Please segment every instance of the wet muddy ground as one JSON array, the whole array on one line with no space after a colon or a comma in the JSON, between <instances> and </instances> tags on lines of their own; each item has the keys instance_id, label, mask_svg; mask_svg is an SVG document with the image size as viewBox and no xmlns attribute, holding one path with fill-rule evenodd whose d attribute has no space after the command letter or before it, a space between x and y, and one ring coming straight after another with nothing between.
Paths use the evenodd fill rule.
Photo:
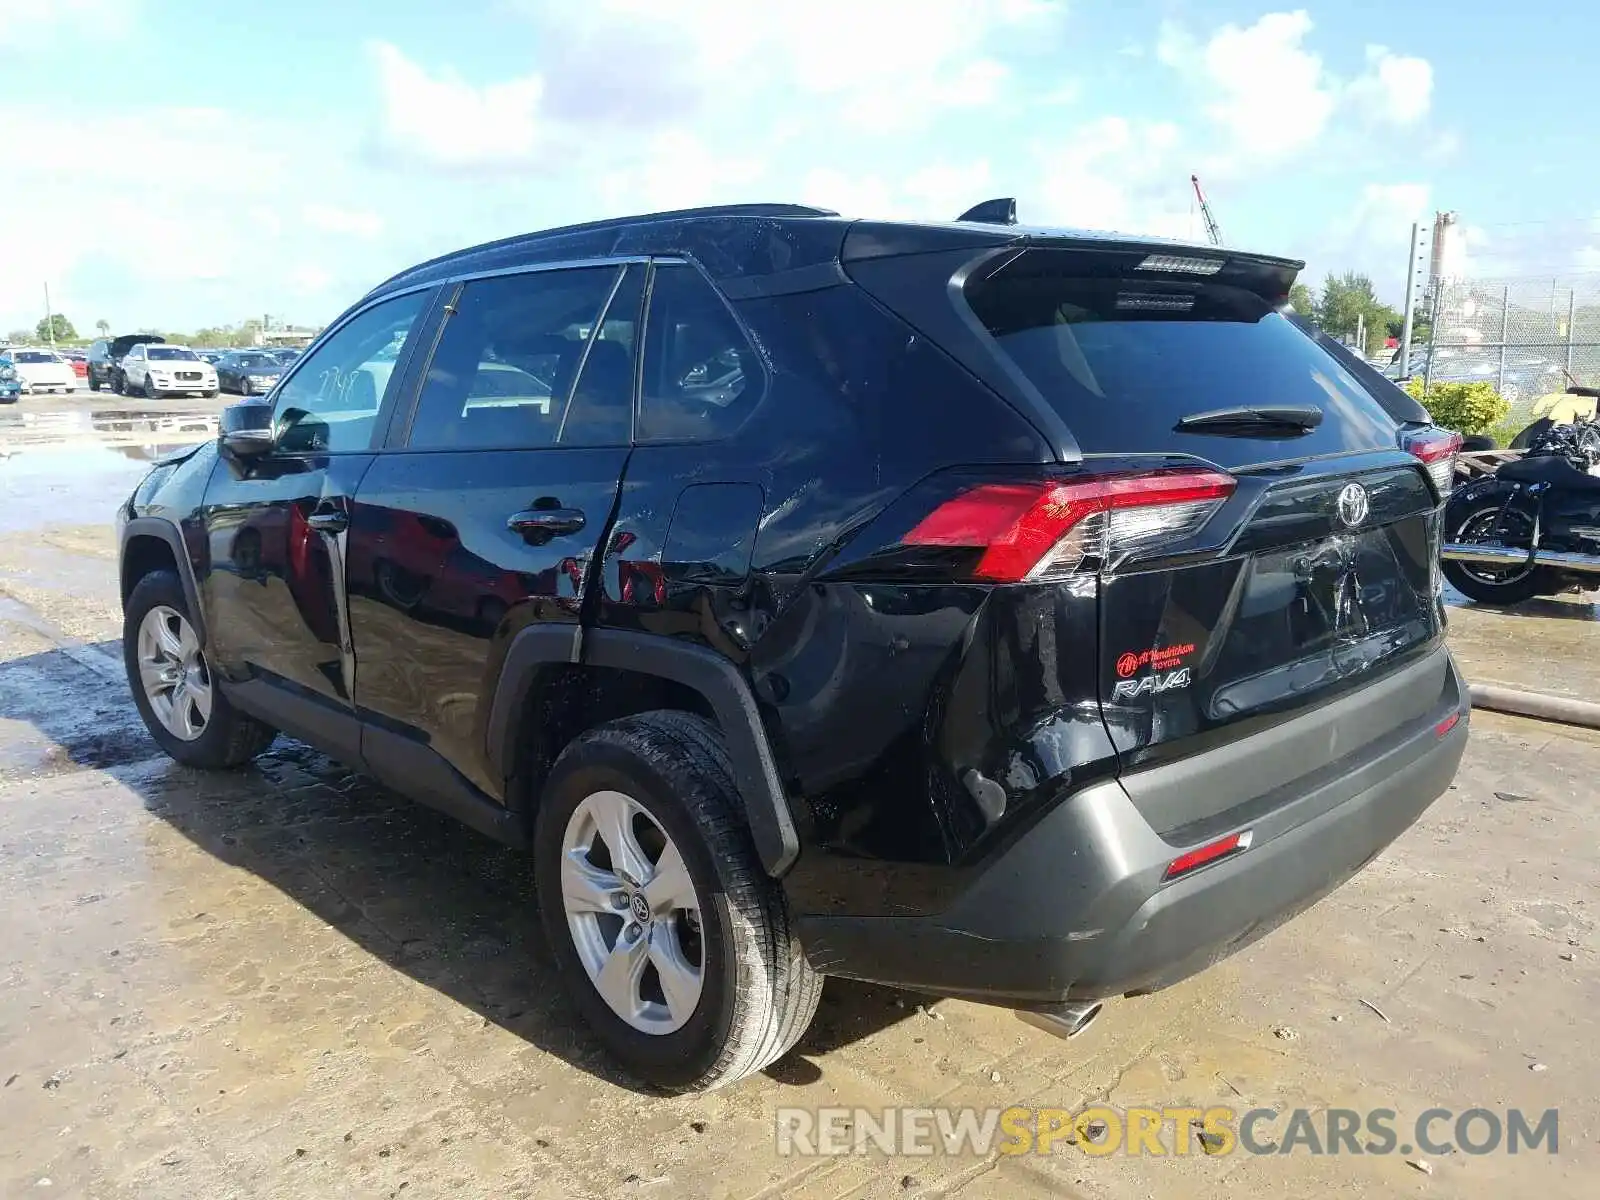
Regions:
<instances>
[{"instance_id":1,"label":"wet muddy ground","mask_svg":"<svg viewBox=\"0 0 1600 1200\"><path fill-rule=\"evenodd\" d=\"M796 1052L762 1076L710 1097L644 1096L609 1071L561 995L535 925L527 861L284 740L244 772L217 776L183 770L161 757L140 726L122 680L110 512L160 446L192 440L216 405L170 406L143 422L97 402L38 399L0 416L0 1195L141 1197L608 1196L1313 1197L1339 1189L1362 1195L1592 1197L1600 1183L1600 974L1596 931L1598 735L1479 713L1458 784L1393 848L1327 901L1206 975L1152 997L1115 1003L1084 1037L1063 1043L994 1010L830 980L817 1023ZM773 1115L779 1106L1016 1105L1074 1108L1091 1104L1271 1108L1256 1140L1284 1141L1289 1110L1395 1109L1402 1142L1424 1109L1559 1110L1559 1152L1335 1154L1100 1156L1061 1140L1050 1154L806 1159L777 1154ZM1599 696L1590 607L1563 600L1529 613L1458 612L1454 632L1469 672L1507 680L1544 655L1565 654L1562 685Z\"/></svg>"}]
</instances>

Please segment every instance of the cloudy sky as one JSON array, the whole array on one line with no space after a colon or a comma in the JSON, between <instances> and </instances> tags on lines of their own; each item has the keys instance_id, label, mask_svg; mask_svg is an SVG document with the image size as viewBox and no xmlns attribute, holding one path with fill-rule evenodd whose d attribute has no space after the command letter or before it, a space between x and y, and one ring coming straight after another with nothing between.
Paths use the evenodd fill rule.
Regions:
<instances>
[{"instance_id":1,"label":"cloudy sky","mask_svg":"<svg viewBox=\"0 0 1600 1200\"><path fill-rule=\"evenodd\" d=\"M0 331L37 322L47 279L57 307L79 326L189 328L265 314L322 322L384 276L428 255L510 233L606 215L739 200L801 200L855 215L951 217L983 197L1017 195L1023 220L1201 237L1187 180L1200 173L1229 243L1307 258L1311 273L1361 267L1398 300L1410 223L1444 206L1462 211L1475 250L1500 273L1600 265L1592 160L1597 10L1535 2L1514 18L1498 0L1352 0L1291 9L1233 0L708 0L333 0L282 0L267 8L182 0L0 0L0 123L9 162L0 197Z\"/></svg>"}]
</instances>

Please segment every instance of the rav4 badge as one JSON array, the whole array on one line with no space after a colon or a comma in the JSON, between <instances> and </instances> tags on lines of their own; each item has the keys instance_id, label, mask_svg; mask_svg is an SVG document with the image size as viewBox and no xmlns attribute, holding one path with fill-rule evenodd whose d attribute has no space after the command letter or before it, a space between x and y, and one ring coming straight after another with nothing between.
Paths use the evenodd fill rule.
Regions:
<instances>
[{"instance_id":1,"label":"rav4 badge","mask_svg":"<svg viewBox=\"0 0 1600 1200\"><path fill-rule=\"evenodd\" d=\"M1155 672L1136 679L1121 680L1114 685L1113 700L1133 700L1146 695L1157 694L1188 687L1191 682L1190 668L1184 667L1167 673Z\"/></svg>"}]
</instances>

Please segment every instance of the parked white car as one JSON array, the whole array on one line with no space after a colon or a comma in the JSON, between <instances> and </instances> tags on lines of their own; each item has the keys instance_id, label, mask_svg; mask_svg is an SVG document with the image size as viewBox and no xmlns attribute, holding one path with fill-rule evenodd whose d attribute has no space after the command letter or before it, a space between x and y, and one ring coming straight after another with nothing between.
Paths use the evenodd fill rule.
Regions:
<instances>
[{"instance_id":1,"label":"parked white car","mask_svg":"<svg viewBox=\"0 0 1600 1200\"><path fill-rule=\"evenodd\" d=\"M212 397L218 393L218 377L215 367L202 359L190 348L168 343L142 343L131 348L121 361L125 392L155 398L167 396L192 394Z\"/></svg>"},{"instance_id":2,"label":"parked white car","mask_svg":"<svg viewBox=\"0 0 1600 1200\"><path fill-rule=\"evenodd\" d=\"M23 391L32 393L57 392L71 393L77 391L78 381L70 363L61 355L53 351L41 349L18 349L11 352L17 374L23 384Z\"/></svg>"}]
</instances>

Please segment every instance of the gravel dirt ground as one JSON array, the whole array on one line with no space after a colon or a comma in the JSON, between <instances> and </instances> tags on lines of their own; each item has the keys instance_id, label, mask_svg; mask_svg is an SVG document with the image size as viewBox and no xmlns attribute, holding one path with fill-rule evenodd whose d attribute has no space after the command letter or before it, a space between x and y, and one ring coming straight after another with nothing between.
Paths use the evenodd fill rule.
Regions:
<instances>
[{"instance_id":1,"label":"gravel dirt ground","mask_svg":"<svg viewBox=\"0 0 1600 1200\"><path fill-rule=\"evenodd\" d=\"M1082 1038L1061 1042L998 1010L830 980L817 1023L795 1052L764 1075L712 1096L660 1099L611 1074L560 992L536 928L525 859L355 776L286 738L243 772L216 776L179 769L159 754L135 716L122 673L110 513L160 446L205 437L217 404L161 404L162 417L130 416L139 401L37 397L0 413L0 1195L119 1197L877 1197L1312 1197L1338 1190L1363 1196L1580 1197L1600 1190L1600 981L1594 911L1600 735L1480 712L1459 781L1393 849L1322 904L1201 977L1153 996L1114 1003ZM1559 1110L1559 1153L1221 1154L1099 1156L1063 1139L1044 1155L783 1157L775 1147L775 1110L788 1106L1082 1106L1276 1108L1256 1140L1283 1140L1289 1110L1393 1109L1402 1144L1425 1109ZM1525 613L1458 612L1454 633L1468 673L1514 683L1524 677L1600 698L1590 606L1559 600Z\"/></svg>"}]
</instances>

